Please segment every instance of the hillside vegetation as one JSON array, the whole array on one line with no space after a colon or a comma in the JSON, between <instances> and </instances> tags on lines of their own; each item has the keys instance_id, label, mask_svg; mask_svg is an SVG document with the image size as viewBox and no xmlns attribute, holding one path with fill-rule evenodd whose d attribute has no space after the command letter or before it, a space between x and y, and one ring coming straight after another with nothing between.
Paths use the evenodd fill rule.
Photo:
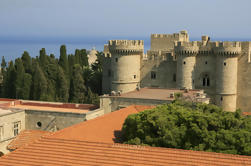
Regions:
<instances>
[{"instance_id":1,"label":"hillside vegetation","mask_svg":"<svg viewBox=\"0 0 251 166\"><path fill-rule=\"evenodd\" d=\"M1 69L3 78L0 91L0 95L5 98L22 99L34 100L51 101L63 102L86 103L99 104L98 94L101 94L101 89L102 71L100 62L101 53L97 53L98 59L92 66L88 66L88 57L85 49L76 49L74 54L67 55L66 45L62 45L60 48L60 56L58 60L53 54L47 55L44 48L40 50L39 57L31 58L28 52L25 51L21 57L9 62L8 65L5 61L4 57L2 58Z\"/></svg>"},{"instance_id":2,"label":"hillside vegetation","mask_svg":"<svg viewBox=\"0 0 251 166\"><path fill-rule=\"evenodd\" d=\"M204 151L227 153L245 155L251 155L251 117L246 116L242 116L240 110L234 113L229 112L225 112L220 108L214 105L200 104L188 103L190 102L175 101L174 103L159 106L151 110L147 110L136 114L129 115L124 123L122 131L123 134L122 139L124 143L140 145L147 145L159 147L163 147L184 149Z\"/></svg>"}]
</instances>

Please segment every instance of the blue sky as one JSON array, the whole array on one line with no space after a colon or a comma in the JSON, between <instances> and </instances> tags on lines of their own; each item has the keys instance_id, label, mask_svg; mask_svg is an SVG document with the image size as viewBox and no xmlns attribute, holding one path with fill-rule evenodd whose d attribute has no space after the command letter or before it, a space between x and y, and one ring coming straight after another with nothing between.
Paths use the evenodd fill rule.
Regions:
<instances>
[{"instance_id":1,"label":"blue sky","mask_svg":"<svg viewBox=\"0 0 251 166\"><path fill-rule=\"evenodd\" d=\"M73 37L123 37L127 36L132 37L149 37L151 33L173 33L184 29L188 30L191 37L198 38L202 35L206 34L216 38L244 38L251 39L251 0L153 0L62 0L0 0L0 37L52 37L56 38Z\"/></svg>"}]
</instances>

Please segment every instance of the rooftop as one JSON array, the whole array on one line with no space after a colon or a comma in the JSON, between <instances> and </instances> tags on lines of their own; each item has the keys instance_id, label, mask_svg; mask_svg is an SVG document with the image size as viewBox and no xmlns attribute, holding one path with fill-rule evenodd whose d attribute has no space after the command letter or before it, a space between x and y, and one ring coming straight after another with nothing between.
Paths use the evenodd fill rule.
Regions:
<instances>
[{"instance_id":1,"label":"rooftop","mask_svg":"<svg viewBox=\"0 0 251 166\"><path fill-rule=\"evenodd\" d=\"M174 100L174 97L171 97L171 94L180 93L182 93L184 97L196 97L196 96L199 92L200 94L205 92L202 90L189 90L171 89L153 88L141 88L140 90L136 90L131 92L125 93L123 95L123 92L120 96L116 96L116 97L125 98L137 98L146 99L163 100Z\"/></svg>"},{"instance_id":2,"label":"rooftop","mask_svg":"<svg viewBox=\"0 0 251 166\"><path fill-rule=\"evenodd\" d=\"M84 114L91 110L95 109L98 107L97 106L90 104L77 104L69 103L49 102L34 101L24 100L20 100L4 99L0 99L0 108L4 109L5 111L22 110L44 111L54 112L73 113ZM0 113L1 115L1 110Z\"/></svg>"},{"instance_id":3,"label":"rooftop","mask_svg":"<svg viewBox=\"0 0 251 166\"><path fill-rule=\"evenodd\" d=\"M78 124L51 134L43 135L37 140L14 151L0 158L0 165L13 166L40 165L52 166L63 165L67 166L94 165L105 165L109 166L116 165L160 165L164 166L169 165L226 165L251 165L251 156L245 156L207 152L167 148L163 148L144 146L139 146L114 143L114 131L120 131L125 118L130 114L152 108L154 106L141 106L133 105L128 107L92 120L84 122Z\"/></svg>"},{"instance_id":4,"label":"rooftop","mask_svg":"<svg viewBox=\"0 0 251 166\"><path fill-rule=\"evenodd\" d=\"M121 130L124 122L128 115L132 114L137 113L144 110L154 108L154 106L130 105L132 106L130 106L122 109L118 111L112 112L88 121L82 122L54 133L51 137L56 138L66 139L92 141L99 142L112 143L120 141L116 139L116 136L119 136Z\"/></svg>"},{"instance_id":5,"label":"rooftop","mask_svg":"<svg viewBox=\"0 0 251 166\"><path fill-rule=\"evenodd\" d=\"M15 150L24 146L31 143L40 138L44 135L47 135L52 133L48 131L32 130L24 130L20 132L16 138L11 141L7 147L7 149L11 150Z\"/></svg>"}]
</instances>

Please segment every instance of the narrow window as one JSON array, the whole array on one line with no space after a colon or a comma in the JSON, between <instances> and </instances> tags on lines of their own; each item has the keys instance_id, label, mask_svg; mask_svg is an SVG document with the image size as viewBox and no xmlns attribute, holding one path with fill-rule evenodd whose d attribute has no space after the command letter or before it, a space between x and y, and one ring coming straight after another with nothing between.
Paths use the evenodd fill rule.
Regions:
<instances>
[{"instance_id":1,"label":"narrow window","mask_svg":"<svg viewBox=\"0 0 251 166\"><path fill-rule=\"evenodd\" d=\"M3 140L4 137L3 136L4 132L3 134L3 126L0 126L0 141Z\"/></svg>"},{"instance_id":2,"label":"narrow window","mask_svg":"<svg viewBox=\"0 0 251 166\"><path fill-rule=\"evenodd\" d=\"M226 66L226 62L224 62L224 66Z\"/></svg>"},{"instance_id":3,"label":"narrow window","mask_svg":"<svg viewBox=\"0 0 251 166\"><path fill-rule=\"evenodd\" d=\"M118 62L118 58L115 58L115 62Z\"/></svg>"},{"instance_id":4,"label":"narrow window","mask_svg":"<svg viewBox=\"0 0 251 166\"><path fill-rule=\"evenodd\" d=\"M206 80L207 79L203 78L203 86L207 85L206 84Z\"/></svg>"},{"instance_id":5,"label":"narrow window","mask_svg":"<svg viewBox=\"0 0 251 166\"><path fill-rule=\"evenodd\" d=\"M207 78L207 86L210 86L210 80L211 79Z\"/></svg>"},{"instance_id":6,"label":"narrow window","mask_svg":"<svg viewBox=\"0 0 251 166\"><path fill-rule=\"evenodd\" d=\"M151 73L151 79L156 79L156 73L157 72L153 71Z\"/></svg>"},{"instance_id":7,"label":"narrow window","mask_svg":"<svg viewBox=\"0 0 251 166\"><path fill-rule=\"evenodd\" d=\"M205 65L206 64L209 62L205 61Z\"/></svg>"},{"instance_id":8,"label":"narrow window","mask_svg":"<svg viewBox=\"0 0 251 166\"><path fill-rule=\"evenodd\" d=\"M136 79L136 75L134 75L134 79Z\"/></svg>"},{"instance_id":9,"label":"narrow window","mask_svg":"<svg viewBox=\"0 0 251 166\"><path fill-rule=\"evenodd\" d=\"M21 123L19 120L18 122L14 122L14 128L13 126L14 136L17 136L20 131Z\"/></svg>"},{"instance_id":10,"label":"narrow window","mask_svg":"<svg viewBox=\"0 0 251 166\"><path fill-rule=\"evenodd\" d=\"M183 63L184 64L186 64L185 60Z\"/></svg>"},{"instance_id":11,"label":"narrow window","mask_svg":"<svg viewBox=\"0 0 251 166\"><path fill-rule=\"evenodd\" d=\"M176 74L173 74L173 81L176 82Z\"/></svg>"},{"instance_id":12,"label":"narrow window","mask_svg":"<svg viewBox=\"0 0 251 166\"><path fill-rule=\"evenodd\" d=\"M223 101L223 97L221 96L220 100Z\"/></svg>"}]
</instances>

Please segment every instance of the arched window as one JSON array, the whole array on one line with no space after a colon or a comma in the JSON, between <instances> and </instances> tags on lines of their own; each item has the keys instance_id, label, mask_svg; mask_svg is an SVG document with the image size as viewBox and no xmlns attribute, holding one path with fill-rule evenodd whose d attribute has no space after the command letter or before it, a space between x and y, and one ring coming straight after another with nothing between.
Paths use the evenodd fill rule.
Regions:
<instances>
[{"instance_id":1,"label":"arched window","mask_svg":"<svg viewBox=\"0 0 251 166\"><path fill-rule=\"evenodd\" d=\"M202 81L202 85L205 86L210 86L210 79L208 75L206 73L203 77Z\"/></svg>"}]
</instances>

